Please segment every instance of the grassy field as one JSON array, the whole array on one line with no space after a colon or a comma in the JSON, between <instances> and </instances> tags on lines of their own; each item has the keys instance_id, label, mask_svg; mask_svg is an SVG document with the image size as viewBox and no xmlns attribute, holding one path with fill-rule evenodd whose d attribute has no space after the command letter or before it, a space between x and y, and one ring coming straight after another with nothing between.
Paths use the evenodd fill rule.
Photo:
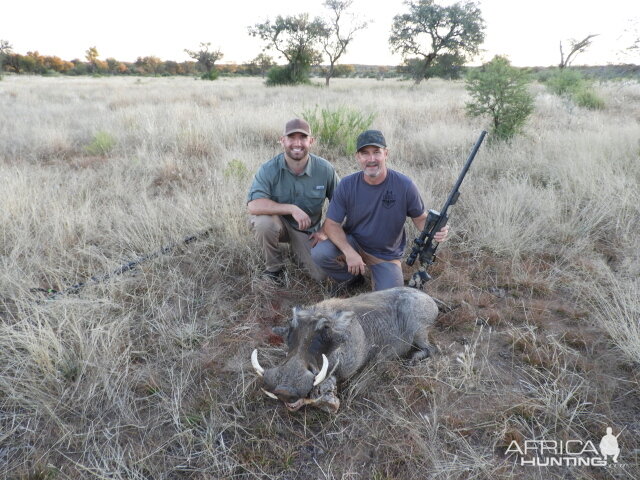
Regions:
<instances>
[{"instance_id":1,"label":"grassy field","mask_svg":"<svg viewBox=\"0 0 640 480\"><path fill-rule=\"evenodd\" d=\"M270 328L285 322L293 305L309 305L326 297L328 291L289 262L285 288L271 286L256 278L263 266L247 224L245 197L255 169L281 150L277 141L284 121L309 109L351 107L376 116L372 127L384 130L390 147L390 166L414 178L429 208L440 208L479 132L488 125L464 115L464 83L430 80L415 88L407 82L335 79L329 89L313 86L266 89L260 79L223 79L211 83L181 78L51 78L6 76L0 83L0 476L13 479L428 479L590 479L640 478L640 83L608 83L595 86L607 107L598 111L584 110L534 84L536 110L522 135L509 144L484 144L463 186L461 200L451 211L452 239L443 245L427 291L445 304L432 335L440 353L413 367L397 360L370 366L341 388L342 409L334 416L309 408L293 413L262 394L249 361L250 351L259 346L263 365L274 365L284 357L284 348ZM513 441L599 442L610 425L622 449L617 465L537 467L521 464L521 456L506 451ZM313 149L333 162L341 176L356 170L355 159L323 146L321 138ZM129 262L167 247L171 247L123 274L103 277ZM53 292L89 281L80 291L51 296ZM205 231L209 234L185 245L182 239Z\"/></svg>"}]
</instances>

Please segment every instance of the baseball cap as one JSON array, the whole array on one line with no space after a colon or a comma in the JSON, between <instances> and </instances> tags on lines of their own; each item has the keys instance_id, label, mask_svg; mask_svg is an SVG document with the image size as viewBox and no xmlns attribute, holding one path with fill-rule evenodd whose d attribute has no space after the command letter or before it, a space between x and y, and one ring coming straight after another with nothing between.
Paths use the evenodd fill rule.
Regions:
<instances>
[{"instance_id":1,"label":"baseball cap","mask_svg":"<svg viewBox=\"0 0 640 480\"><path fill-rule=\"evenodd\" d=\"M308 136L311 136L311 130L309 124L304 120L299 118L295 118L288 121L285 126L284 132L284 136L287 136L293 133L302 133Z\"/></svg>"},{"instance_id":2,"label":"baseball cap","mask_svg":"<svg viewBox=\"0 0 640 480\"><path fill-rule=\"evenodd\" d=\"M376 147L386 148L386 142L384 137L381 131L377 130L368 130L358 135L356 149L358 151L366 146L378 146Z\"/></svg>"}]
</instances>

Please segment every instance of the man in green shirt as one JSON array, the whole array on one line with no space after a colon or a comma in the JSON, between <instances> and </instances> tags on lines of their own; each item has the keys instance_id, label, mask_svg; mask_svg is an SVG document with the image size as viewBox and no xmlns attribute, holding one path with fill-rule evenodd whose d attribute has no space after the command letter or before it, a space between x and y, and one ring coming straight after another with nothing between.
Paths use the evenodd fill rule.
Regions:
<instances>
[{"instance_id":1,"label":"man in green shirt","mask_svg":"<svg viewBox=\"0 0 640 480\"><path fill-rule=\"evenodd\" d=\"M255 176L247 198L247 205L251 223L257 240L262 248L265 257L266 269L263 273L267 277L277 281L281 279L284 263L279 247L279 242L289 242L295 255L313 278L320 281L326 278L326 274L316 266L311 257L310 250L320 241L327 239L321 221L322 210L325 199L331 199L338 180L334 167L325 159L309 153L310 148L314 141L309 124L305 120L296 118L286 123L283 136L279 139L284 151L261 166Z\"/></svg>"}]
</instances>

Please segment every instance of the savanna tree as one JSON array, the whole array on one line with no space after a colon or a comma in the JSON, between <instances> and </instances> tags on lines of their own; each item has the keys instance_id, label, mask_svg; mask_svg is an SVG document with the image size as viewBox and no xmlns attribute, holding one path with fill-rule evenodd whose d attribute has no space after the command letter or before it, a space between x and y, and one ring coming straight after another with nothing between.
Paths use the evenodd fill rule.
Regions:
<instances>
[{"instance_id":1,"label":"savanna tree","mask_svg":"<svg viewBox=\"0 0 640 480\"><path fill-rule=\"evenodd\" d=\"M87 61L89 64L90 69L93 73L97 68L97 63L99 55L97 48L94 46L89 48L89 49L85 51L85 57Z\"/></svg>"},{"instance_id":2,"label":"savanna tree","mask_svg":"<svg viewBox=\"0 0 640 480\"><path fill-rule=\"evenodd\" d=\"M594 37L598 36L598 34L591 34L579 41L573 39L569 41L569 53L565 56L563 49L562 41L560 41L560 52L561 60L559 64L559 68L562 69L566 68L575 58L579 53L583 53L591 44Z\"/></svg>"},{"instance_id":3,"label":"savanna tree","mask_svg":"<svg viewBox=\"0 0 640 480\"><path fill-rule=\"evenodd\" d=\"M12 53L12 45L6 40L0 39L0 79L2 76L2 72L4 68L5 60L5 59L8 55Z\"/></svg>"},{"instance_id":4,"label":"savanna tree","mask_svg":"<svg viewBox=\"0 0 640 480\"><path fill-rule=\"evenodd\" d=\"M12 46L7 40L0 39L0 55L7 54L11 53L13 47Z\"/></svg>"},{"instance_id":5,"label":"savanna tree","mask_svg":"<svg viewBox=\"0 0 640 480\"><path fill-rule=\"evenodd\" d=\"M409 9L409 13L395 16L389 41L393 53L399 53L406 59L412 58L411 64L413 68L412 75L417 85L430 75L429 71L438 56L447 54L466 59L478 54L479 46L483 43L485 36L485 24L478 6L475 2L459 2L449 6L436 5L433 0L410 0L405 2Z\"/></svg>"},{"instance_id":6,"label":"savanna tree","mask_svg":"<svg viewBox=\"0 0 640 480\"><path fill-rule=\"evenodd\" d=\"M495 56L492 60L478 69L471 70L468 74L466 88L472 99L466 105L467 113L472 116L488 116L493 124L491 129L497 139L508 140L522 129L527 119L533 110L533 98L527 88L531 80L527 74L511 66L509 60L503 56Z\"/></svg>"},{"instance_id":7,"label":"savanna tree","mask_svg":"<svg viewBox=\"0 0 640 480\"><path fill-rule=\"evenodd\" d=\"M139 73L143 74L156 75L160 74L163 66L163 62L160 58L153 56L146 56L144 57L138 57L134 65Z\"/></svg>"},{"instance_id":8,"label":"savanna tree","mask_svg":"<svg viewBox=\"0 0 640 480\"><path fill-rule=\"evenodd\" d=\"M223 53L219 50L211 51L209 50L211 43L209 42L205 43L201 41L199 50L191 50L185 49L186 53L197 62L197 66L204 72L202 76L203 79L215 80L217 77L215 70L215 63L223 57Z\"/></svg>"},{"instance_id":9,"label":"savanna tree","mask_svg":"<svg viewBox=\"0 0 640 480\"><path fill-rule=\"evenodd\" d=\"M463 70L463 67L466 61L465 57L456 54L444 53L435 58L425 74L425 78L440 77L438 78L454 79L459 78ZM410 58L405 60L405 67L402 69L412 75L416 72L420 70L421 58Z\"/></svg>"},{"instance_id":10,"label":"savanna tree","mask_svg":"<svg viewBox=\"0 0 640 480\"><path fill-rule=\"evenodd\" d=\"M348 46L351 42L356 32L363 29L367 26L368 22L355 20L353 14L348 13L348 9L352 6L354 0L326 0L323 5L330 10L330 17L325 25L328 31L326 36L320 38L320 42L329 62L329 66L325 71L325 84L329 87L330 80L335 74L337 61L345 53ZM348 23L344 23L346 18Z\"/></svg>"},{"instance_id":11,"label":"savanna tree","mask_svg":"<svg viewBox=\"0 0 640 480\"><path fill-rule=\"evenodd\" d=\"M269 19L263 23L259 23L248 29L251 36L259 38L267 43L266 50L273 48L281 54L287 61L288 65L281 73L277 83L295 84L308 82L310 66L320 62L322 58L321 52L318 51L318 44L320 39L329 35L323 20L317 17L310 21L308 14L300 14L295 16L278 16L273 23Z\"/></svg>"},{"instance_id":12,"label":"savanna tree","mask_svg":"<svg viewBox=\"0 0 640 480\"><path fill-rule=\"evenodd\" d=\"M273 58L263 52L254 58L249 64L252 71L257 71L263 78L267 71L271 68L276 65L276 64Z\"/></svg>"}]
</instances>

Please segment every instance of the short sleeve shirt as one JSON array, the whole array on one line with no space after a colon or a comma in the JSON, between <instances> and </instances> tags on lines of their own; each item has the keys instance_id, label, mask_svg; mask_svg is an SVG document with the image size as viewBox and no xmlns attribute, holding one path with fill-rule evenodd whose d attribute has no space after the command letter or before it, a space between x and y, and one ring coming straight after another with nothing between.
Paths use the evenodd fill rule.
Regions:
<instances>
[{"instance_id":1,"label":"short sleeve shirt","mask_svg":"<svg viewBox=\"0 0 640 480\"><path fill-rule=\"evenodd\" d=\"M376 257L387 260L392 260L402 258L406 244L406 235L404 227L406 217L416 218L424 213L424 205L416 186L410 178L389 168L384 182L378 185L371 185L365 182L363 172L357 172L342 179L330 203L326 217L338 223L345 222L343 226L345 233L352 235L364 251Z\"/></svg>"},{"instance_id":2,"label":"short sleeve shirt","mask_svg":"<svg viewBox=\"0 0 640 480\"><path fill-rule=\"evenodd\" d=\"M325 199L331 199L338 181L338 177L332 164L318 156L309 153L309 160L305 169L300 175L296 175L287 167L284 154L281 153L262 165L255 176L247 197L247 202L261 198L269 199L281 204L295 204L309 215L312 224L308 231L315 232L320 228L322 211ZM291 215L286 215L282 217L296 229L298 225Z\"/></svg>"}]
</instances>

